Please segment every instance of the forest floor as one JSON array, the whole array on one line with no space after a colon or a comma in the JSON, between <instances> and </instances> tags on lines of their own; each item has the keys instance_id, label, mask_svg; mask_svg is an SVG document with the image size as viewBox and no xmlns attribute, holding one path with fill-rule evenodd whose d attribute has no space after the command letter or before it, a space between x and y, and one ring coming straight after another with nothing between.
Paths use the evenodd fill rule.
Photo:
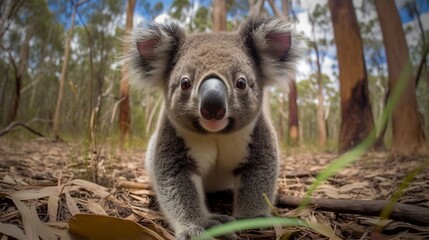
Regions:
<instances>
[{"instance_id":1,"label":"forest floor","mask_svg":"<svg viewBox=\"0 0 429 240\"><path fill-rule=\"evenodd\" d=\"M69 227L68 221L76 214L87 213L116 217L136 222L150 233L145 239L173 239L172 232L165 223L154 199L154 195L143 167L144 150L131 150L121 151L107 146L89 150L81 145L75 145L43 138L25 141L5 139L0 139L0 238L3 232L18 239L47 239L57 236L66 239L71 238L67 231ZM423 207L423 219L429 207L429 167L421 167L425 159L391 160L385 153L369 153L325 182L314 192L313 198L352 200L389 200L395 195L406 177L415 176L403 190L397 201L407 205ZM286 208L286 203L278 203L277 210L279 215L289 217L298 217L309 223L311 227L279 227L241 232L239 236L245 239L412 239L429 239L429 228L427 223L412 223L406 221L380 220L378 212L373 216L362 207L362 212L321 211L314 206L298 212L292 207ZM282 161L278 184L279 197L303 197L316 174L326 167L338 155L332 154L320 154L300 153L291 155L282 154ZM231 194L222 193L207 195L210 207L214 211L231 214ZM104 227L103 231L108 232L114 227ZM88 227L94 232L96 228Z\"/></svg>"}]
</instances>

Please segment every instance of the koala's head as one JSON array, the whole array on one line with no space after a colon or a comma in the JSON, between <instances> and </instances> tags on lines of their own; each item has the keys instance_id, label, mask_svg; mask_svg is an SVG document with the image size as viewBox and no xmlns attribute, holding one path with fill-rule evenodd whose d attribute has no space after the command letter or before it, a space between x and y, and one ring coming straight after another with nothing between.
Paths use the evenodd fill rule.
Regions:
<instances>
[{"instance_id":1,"label":"koala's head","mask_svg":"<svg viewBox=\"0 0 429 240\"><path fill-rule=\"evenodd\" d=\"M296 40L288 19L284 18L270 18L266 19L249 19L236 33L207 33L188 35L175 23L161 24L155 23L146 28L139 29L123 41L127 50L123 57L122 64L127 69L128 79L144 86L157 86L163 90L165 98L165 109L169 118L176 126L200 133L228 133L239 129L249 124L261 114L263 99L263 90L269 84L275 82L288 86L289 80L288 74L293 66L296 55L295 50Z\"/></svg>"}]
</instances>

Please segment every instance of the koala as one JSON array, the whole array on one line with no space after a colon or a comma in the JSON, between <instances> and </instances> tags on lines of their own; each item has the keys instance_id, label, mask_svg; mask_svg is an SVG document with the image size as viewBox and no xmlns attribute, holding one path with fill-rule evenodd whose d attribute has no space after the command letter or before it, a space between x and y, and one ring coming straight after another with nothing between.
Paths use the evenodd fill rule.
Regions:
<instances>
[{"instance_id":1,"label":"koala","mask_svg":"<svg viewBox=\"0 0 429 240\"><path fill-rule=\"evenodd\" d=\"M296 47L297 41L289 19L285 18L248 19L236 33L202 33L189 35L177 24L173 22L162 24L154 23L136 30L123 39L125 50L121 62L131 82L144 87L156 87L162 90L164 101L157 127L149 142L145 162L145 168L153 185L161 209L166 219L174 230L177 239L184 240L202 234L207 228L236 219L269 216L270 210L263 196L264 192L271 202L275 201L279 159L275 132L268 115L263 109L264 91L271 83L278 83L287 86L290 80L289 74L293 68L297 53ZM206 205L205 193L218 191L230 189L234 192L233 217L209 212Z\"/></svg>"}]
</instances>

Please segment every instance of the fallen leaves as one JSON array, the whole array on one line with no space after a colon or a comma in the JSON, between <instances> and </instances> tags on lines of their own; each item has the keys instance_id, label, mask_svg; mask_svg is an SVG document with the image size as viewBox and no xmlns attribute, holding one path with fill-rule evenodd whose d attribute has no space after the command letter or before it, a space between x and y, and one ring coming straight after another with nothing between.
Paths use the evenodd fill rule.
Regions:
<instances>
[{"instance_id":1,"label":"fallen leaves","mask_svg":"<svg viewBox=\"0 0 429 240\"><path fill-rule=\"evenodd\" d=\"M55 234L51 231L47 225L40 221L34 203L28 206L18 199L8 194L0 193L0 198L7 198L11 200L14 204L18 210L21 216L23 225L24 231L20 230L14 228L13 232L14 236L21 236L17 239L39 239L39 237L42 239L56 239ZM3 230L7 229L0 229L2 233L6 234ZM3 227L7 227L4 224Z\"/></svg>"},{"instance_id":2,"label":"fallen leaves","mask_svg":"<svg viewBox=\"0 0 429 240\"><path fill-rule=\"evenodd\" d=\"M6 235L14 238L19 240L23 240L27 239L27 237L24 233L18 226L11 224L1 223L0 221L0 233L2 233Z\"/></svg>"},{"instance_id":3,"label":"fallen leaves","mask_svg":"<svg viewBox=\"0 0 429 240\"><path fill-rule=\"evenodd\" d=\"M78 225L76 232L86 239L121 239L120 235L136 239L132 236L142 236L146 239L174 239L159 210L154 203L155 192L150 188L147 176L140 165L145 152L129 152L112 156L116 159L108 161L105 153L102 169L106 181L100 184L80 179L83 165L72 159L69 147L62 143L32 141L15 143L0 142L0 193L0 233L18 239L72 239L68 232L69 223ZM386 155L369 154L351 167L342 170L334 177L325 182L312 197L330 197L336 199L389 199L407 174L416 164L411 162L391 162L386 166ZM358 215L338 214L306 208L300 211L280 208L278 213L284 217L298 217L305 220L311 228L280 228L256 230L242 233L240 237L270 239L283 239L287 236L302 239L361 239L368 239L372 236L377 236L373 232L373 226L380 223L378 217L363 217ZM336 156L332 154L301 154L284 157L278 181L280 195L302 197L315 176ZM385 233L377 235L384 239L394 238L401 239L429 239L429 229L403 222L387 220L384 224ZM399 201L424 207L429 207L429 171L425 170L415 178ZM104 230L105 235L91 235L90 229L100 229L99 234ZM121 229L127 229L124 234ZM219 210L225 209L224 205Z\"/></svg>"},{"instance_id":4,"label":"fallen leaves","mask_svg":"<svg viewBox=\"0 0 429 240\"><path fill-rule=\"evenodd\" d=\"M72 216L70 224L74 231L89 239L164 239L153 230L137 224L133 222L115 218L102 218L109 216L105 209L110 206L102 206L100 202L107 201L120 206L127 206L127 204L113 196L107 188L79 178L58 186L53 186L23 190L10 193L0 193L0 199L9 198L17 209L15 213L20 215L22 219L22 229L13 224L11 229L9 224L4 224L0 225L0 233L19 239L59 239L57 238L66 239L70 237L64 232L68 227L61 232L58 231L65 226L60 223L56 222L58 218L64 218L58 216L60 206L65 207L68 213ZM42 200L46 203L49 224L40 221L36 208ZM86 200L78 198L72 196L82 192L90 192L94 196ZM81 215L82 209L98 215ZM96 222L87 222L92 219L95 218ZM125 236L125 238L118 238L119 234ZM102 236L96 234L106 234L101 238L96 238ZM23 203L23 201L28 201L29 205ZM109 226L110 231L106 230L106 226ZM97 233L96 229L104 230ZM77 224L76 219L82 222ZM102 226L98 224L111 224ZM88 229L95 230L91 233ZM112 233L118 231L117 235ZM146 238L139 238L144 235ZM149 238L147 236L153 236Z\"/></svg>"},{"instance_id":5,"label":"fallen leaves","mask_svg":"<svg viewBox=\"0 0 429 240\"><path fill-rule=\"evenodd\" d=\"M327 237L332 240L341 240L341 239L335 232L331 225L329 220L320 215L319 216L311 215L306 218L306 221L309 227L315 231L323 236Z\"/></svg>"}]
</instances>

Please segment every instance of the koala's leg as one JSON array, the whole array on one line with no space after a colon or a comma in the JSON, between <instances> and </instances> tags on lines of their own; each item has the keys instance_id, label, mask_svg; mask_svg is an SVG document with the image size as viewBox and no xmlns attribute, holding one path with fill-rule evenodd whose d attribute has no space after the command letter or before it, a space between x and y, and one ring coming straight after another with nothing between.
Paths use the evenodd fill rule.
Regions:
<instances>
[{"instance_id":1,"label":"koala's leg","mask_svg":"<svg viewBox=\"0 0 429 240\"><path fill-rule=\"evenodd\" d=\"M261 117L255 127L249 147L249 152L248 161L241 166L238 170L237 182L235 187L234 206L234 217L239 218L245 218L265 216L270 216L270 209L263 196L263 192L267 195L269 200L274 204L276 192L276 184L278 168L278 158L276 138L269 122L262 117Z\"/></svg>"},{"instance_id":2,"label":"koala's leg","mask_svg":"<svg viewBox=\"0 0 429 240\"><path fill-rule=\"evenodd\" d=\"M188 156L188 149L183 139L177 136L174 127L165 119L158 133L157 145L153 160L152 169L153 175L155 179L154 184L158 200L165 216L174 229L177 239L184 240L201 234L207 228L221 223L217 220L212 218L212 215L209 213L205 204L205 197L202 185L202 180L198 173L197 167L193 159Z\"/></svg>"}]
</instances>

